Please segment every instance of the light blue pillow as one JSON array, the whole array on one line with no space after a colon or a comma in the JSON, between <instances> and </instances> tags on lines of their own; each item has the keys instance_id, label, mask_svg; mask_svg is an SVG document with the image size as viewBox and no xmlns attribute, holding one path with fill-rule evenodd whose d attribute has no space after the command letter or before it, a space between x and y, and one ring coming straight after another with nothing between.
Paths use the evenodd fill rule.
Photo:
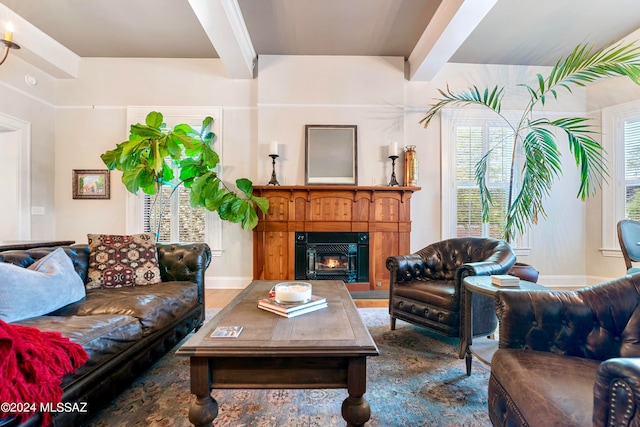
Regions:
<instances>
[{"instance_id":1,"label":"light blue pillow","mask_svg":"<svg viewBox=\"0 0 640 427\"><path fill-rule=\"evenodd\" d=\"M86 294L83 281L76 272L70 259L62 248L58 248L29 267L25 268L8 263L0 262L0 319L6 322L14 322L33 317L42 316L83 298Z\"/></svg>"}]
</instances>

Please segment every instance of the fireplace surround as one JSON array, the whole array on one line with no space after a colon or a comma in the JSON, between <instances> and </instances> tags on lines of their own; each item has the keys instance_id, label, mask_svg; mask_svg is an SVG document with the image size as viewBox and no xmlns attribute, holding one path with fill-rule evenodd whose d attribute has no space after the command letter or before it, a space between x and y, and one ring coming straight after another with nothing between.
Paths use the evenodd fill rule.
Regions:
<instances>
[{"instance_id":1,"label":"fireplace surround","mask_svg":"<svg viewBox=\"0 0 640 427\"><path fill-rule=\"evenodd\" d=\"M367 253L368 258L366 266L360 265L355 282L349 282L350 271L345 272L347 288L351 291L363 291L384 290L389 288L389 272L386 267L386 257L410 252L411 214L411 197L420 187L323 185L301 186L268 186L254 186L254 193L270 200L268 213L259 213L259 222L254 230L253 277L257 280L298 280L295 266L297 233L367 233L367 249L361 246L361 253ZM331 262L344 265L349 259L349 250L345 255ZM335 267L321 266L322 274L334 271ZM352 245L358 241L345 242ZM360 257L358 262L362 263L364 258ZM336 243L330 242L312 242L313 243Z\"/></svg>"},{"instance_id":2,"label":"fireplace surround","mask_svg":"<svg viewBox=\"0 0 640 427\"><path fill-rule=\"evenodd\" d=\"M295 280L341 280L347 283L368 282L369 258L369 232L295 232Z\"/></svg>"}]
</instances>

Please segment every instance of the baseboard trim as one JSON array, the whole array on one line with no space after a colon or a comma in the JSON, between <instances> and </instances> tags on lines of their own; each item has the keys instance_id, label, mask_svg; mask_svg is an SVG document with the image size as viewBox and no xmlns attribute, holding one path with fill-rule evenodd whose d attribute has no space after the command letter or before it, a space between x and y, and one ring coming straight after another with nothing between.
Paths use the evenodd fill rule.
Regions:
<instances>
[{"instance_id":1,"label":"baseboard trim","mask_svg":"<svg viewBox=\"0 0 640 427\"><path fill-rule=\"evenodd\" d=\"M614 278L596 276L580 275L539 275L538 283L553 289L563 289L567 290L576 289L605 282ZM205 279L205 289L243 289L254 280L250 277L233 276L207 276ZM378 292L376 291L368 291L371 292Z\"/></svg>"},{"instance_id":2,"label":"baseboard trim","mask_svg":"<svg viewBox=\"0 0 640 427\"><path fill-rule=\"evenodd\" d=\"M566 290L577 289L601 283L611 280L613 278L596 276L580 275L539 275L538 283L548 287L551 289L564 289Z\"/></svg>"},{"instance_id":3,"label":"baseboard trim","mask_svg":"<svg viewBox=\"0 0 640 427\"><path fill-rule=\"evenodd\" d=\"M244 289L253 281L252 277L232 276L205 276L205 289Z\"/></svg>"}]
</instances>

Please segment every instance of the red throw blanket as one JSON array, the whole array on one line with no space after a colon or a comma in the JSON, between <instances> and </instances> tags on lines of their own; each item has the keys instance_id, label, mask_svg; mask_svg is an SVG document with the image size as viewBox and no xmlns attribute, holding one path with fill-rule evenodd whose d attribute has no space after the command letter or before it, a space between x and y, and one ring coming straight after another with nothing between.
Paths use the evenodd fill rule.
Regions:
<instances>
[{"instance_id":1,"label":"red throw blanket","mask_svg":"<svg viewBox=\"0 0 640 427\"><path fill-rule=\"evenodd\" d=\"M40 404L52 403L54 407L62 398L61 379L66 374L72 372L88 360L88 355L81 345L72 342L58 332L43 332L36 328L6 323L0 319L0 403L27 403L32 408L40 409ZM22 422L36 413L29 410L25 412L0 413L0 418L10 415L17 415ZM42 424L47 425L51 423L51 414L46 411L43 415Z\"/></svg>"}]
</instances>

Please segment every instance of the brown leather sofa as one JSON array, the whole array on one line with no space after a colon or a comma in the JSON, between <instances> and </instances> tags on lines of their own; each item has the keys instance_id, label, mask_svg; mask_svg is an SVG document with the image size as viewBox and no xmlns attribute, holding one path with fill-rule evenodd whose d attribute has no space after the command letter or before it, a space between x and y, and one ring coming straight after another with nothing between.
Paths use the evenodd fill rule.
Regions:
<instances>
[{"instance_id":1,"label":"brown leather sofa","mask_svg":"<svg viewBox=\"0 0 640 427\"><path fill-rule=\"evenodd\" d=\"M22 325L33 326L45 331L56 331L82 345L90 356L89 361L72 374L63 377L63 402L87 402L88 412L61 412L53 414L53 425L66 426L80 425L104 406L158 359L165 354L193 329L199 327L204 319L204 277L211 260L210 247L205 243L183 244L170 244L158 243L157 247L162 283L153 285L110 289L87 289L85 298L47 315L15 322ZM55 247L0 252L0 262L7 262L26 267L53 251ZM89 256L89 245L74 245L63 248L73 263L75 269L86 284ZM21 426L40 426L41 418L39 414L26 420ZM0 425L19 425L17 420L0 419Z\"/></svg>"},{"instance_id":2,"label":"brown leather sofa","mask_svg":"<svg viewBox=\"0 0 640 427\"><path fill-rule=\"evenodd\" d=\"M499 291L496 296L496 307L499 320L499 348L492 360L488 396L489 416L494 426L640 426L640 275L635 274L577 291L538 291L534 292L514 291Z\"/></svg>"},{"instance_id":3,"label":"brown leather sofa","mask_svg":"<svg viewBox=\"0 0 640 427\"><path fill-rule=\"evenodd\" d=\"M387 258L386 265L390 273L389 307L391 330L395 329L396 319L400 319L423 327L443 335L454 337L461 337L461 288L463 279L468 276L479 275L507 274L516 261L516 257L511 247L506 242L490 238L465 237L448 239L434 243L412 254ZM489 334L497 328L497 322L493 300L474 294L473 299L474 335Z\"/></svg>"}]
</instances>

